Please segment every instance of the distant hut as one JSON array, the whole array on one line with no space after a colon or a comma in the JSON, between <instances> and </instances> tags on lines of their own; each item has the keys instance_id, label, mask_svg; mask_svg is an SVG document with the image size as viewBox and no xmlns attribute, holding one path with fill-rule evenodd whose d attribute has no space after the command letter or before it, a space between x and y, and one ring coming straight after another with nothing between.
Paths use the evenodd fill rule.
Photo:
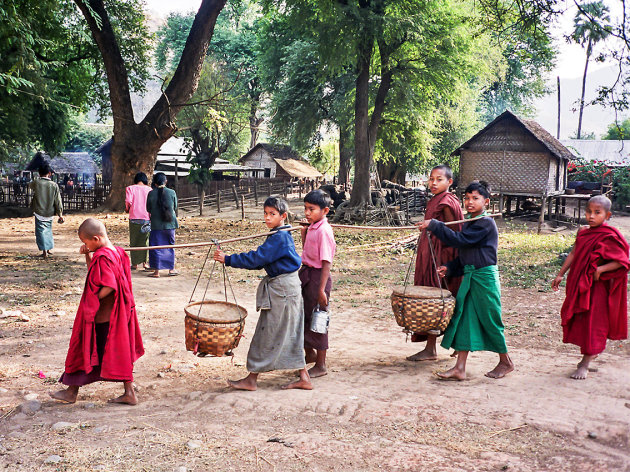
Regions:
<instances>
[{"instance_id":1,"label":"distant hut","mask_svg":"<svg viewBox=\"0 0 630 472\"><path fill-rule=\"evenodd\" d=\"M95 182L96 176L102 172L88 152L64 152L59 155L52 157L42 152L37 152L34 157L27 166L25 170L36 173L43 164L48 163L56 175L57 180L64 177L71 177L83 182L91 184Z\"/></svg>"},{"instance_id":2,"label":"distant hut","mask_svg":"<svg viewBox=\"0 0 630 472\"><path fill-rule=\"evenodd\" d=\"M264 143L258 143L238 160L243 165L254 169L254 177L261 172L265 178L282 178L288 180L298 179L317 180L324 176L305 159L300 156L298 152L294 150L289 146Z\"/></svg>"},{"instance_id":3,"label":"distant hut","mask_svg":"<svg viewBox=\"0 0 630 472\"><path fill-rule=\"evenodd\" d=\"M548 198L564 194L567 181L567 163L575 157L568 149L535 121L522 119L507 110L454 151L453 155L460 155L458 192L462 191L468 183L474 180L484 180L490 184L494 192L498 192L500 210L503 211L504 199L506 196L510 210L512 197L516 197L518 201L525 198L541 198L541 222Z\"/></svg>"}]
</instances>

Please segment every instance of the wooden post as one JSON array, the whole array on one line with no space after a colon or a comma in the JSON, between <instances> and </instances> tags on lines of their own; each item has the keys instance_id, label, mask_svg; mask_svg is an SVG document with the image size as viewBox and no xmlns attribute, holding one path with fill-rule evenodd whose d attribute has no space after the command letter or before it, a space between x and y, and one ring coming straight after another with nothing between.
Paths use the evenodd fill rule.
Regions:
<instances>
[{"instance_id":1,"label":"wooden post","mask_svg":"<svg viewBox=\"0 0 630 472\"><path fill-rule=\"evenodd\" d=\"M540 234L543 221L544 221L545 209L545 205L547 200L547 196L546 193L542 195L541 202L541 209L539 217L538 224L537 233Z\"/></svg>"},{"instance_id":2,"label":"wooden post","mask_svg":"<svg viewBox=\"0 0 630 472\"><path fill-rule=\"evenodd\" d=\"M560 79L558 75L557 77L557 99L558 103L557 110L557 133L556 137L559 141L560 137L560 133L561 113L561 102L560 83Z\"/></svg>"},{"instance_id":3,"label":"wooden post","mask_svg":"<svg viewBox=\"0 0 630 472\"><path fill-rule=\"evenodd\" d=\"M236 205L237 208L239 208L239 199L235 184L232 184L232 190L234 198Z\"/></svg>"},{"instance_id":4,"label":"wooden post","mask_svg":"<svg viewBox=\"0 0 630 472\"><path fill-rule=\"evenodd\" d=\"M245 218L244 198L244 195L242 195L240 196L241 204L241 220L244 220Z\"/></svg>"},{"instance_id":5,"label":"wooden post","mask_svg":"<svg viewBox=\"0 0 630 472\"><path fill-rule=\"evenodd\" d=\"M177 195L179 188L178 182L179 180L178 171L178 159L175 159L175 167L174 184L174 188ZM202 208L203 206L203 202L201 202L200 207L201 205L200 212L200 217L203 210Z\"/></svg>"},{"instance_id":6,"label":"wooden post","mask_svg":"<svg viewBox=\"0 0 630 472\"><path fill-rule=\"evenodd\" d=\"M257 182L258 181L254 180L254 185L253 189L254 191L255 205L258 206L258 195Z\"/></svg>"},{"instance_id":7,"label":"wooden post","mask_svg":"<svg viewBox=\"0 0 630 472\"><path fill-rule=\"evenodd\" d=\"M221 194L219 189L217 187L217 212L220 213L221 211Z\"/></svg>"},{"instance_id":8,"label":"wooden post","mask_svg":"<svg viewBox=\"0 0 630 472\"><path fill-rule=\"evenodd\" d=\"M272 186L270 181L267 181L267 184L268 196L271 196L272 190Z\"/></svg>"},{"instance_id":9,"label":"wooden post","mask_svg":"<svg viewBox=\"0 0 630 472\"><path fill-rule=\"evenodd\" d=\"M560 201L560 200L557 196L555 199L555 219L557 223L559 223Z\"/></svg>"},{"instance_id":10,"label":"wooden post","mask_svg":"<svg viewBox=\"0 0 630 472\"><path fill-rule=\"evenodd\" d=\"M287 189L288 185L286 181L283 181L283 195L286 200L287 197Z\"/></svg>"}]
</instances>

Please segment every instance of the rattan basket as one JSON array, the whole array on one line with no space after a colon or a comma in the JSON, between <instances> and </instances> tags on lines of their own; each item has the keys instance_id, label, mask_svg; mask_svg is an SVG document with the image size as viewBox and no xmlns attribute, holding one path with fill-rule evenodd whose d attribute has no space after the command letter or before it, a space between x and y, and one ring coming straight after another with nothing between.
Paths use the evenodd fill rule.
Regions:
<instances>
[{"instance_id":1,"label":"rattan basket","mask_svg":"<svg viewBox=\"0 0 630 472\"><path fill-rule=\"evenodd\" d=\"M391 297L392 308L397 324L409 332L422 333L431 330L437 330L444 331L449 323L454 312L455 304L455 299L449 291L434 287L414 286L394 287Z\"/></svg>"},{"instance_id":2,"label":"rattan basket","mask_svg":"<svg viewBox=\"0 0 630 472\"><path fill-rule=\"evenodd\" d=\"M186 350L205 355L223 356L238 346L244 328L247 311L242 306L229 302L208 300L191 303L185 307L185 334ZM204 304L222 305L226 308L237 309L237 319L211 319L195 313L200 308L192 309Z\"/></svg>"}]
</instances>

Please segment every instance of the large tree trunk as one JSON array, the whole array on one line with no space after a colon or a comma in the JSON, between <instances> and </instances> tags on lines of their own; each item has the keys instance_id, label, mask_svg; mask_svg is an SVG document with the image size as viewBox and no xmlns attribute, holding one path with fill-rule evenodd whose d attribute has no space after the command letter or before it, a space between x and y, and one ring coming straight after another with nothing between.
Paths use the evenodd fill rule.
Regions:
<instances>
[{"instance_id":1,"label":"large tree trunk","mask_svg":"<svg viewBox=\"0 0 630 472\"><path fill-rule=\"evenodd\" d=\"M355 178L351 196L350 206L359 206L370 201L370 169L373 157L377 135L385 105L386 98L392 83L393 73L389 65L389 54L385 43L379 41L379 50L381 58L381 81L378 88L371 117L368 116L369 102L369 68L372 49L371 38L368 49L367 44L360 45L359 54L359 72L356 82L355 123Z\"/></svg>"},{"instance_id":2,"label":"large tree trunk","mask_svg":"<svg viewBox=\"0 0 630 472\"><path fill-rule=\"evenodd\" d=\"M344 123L339 126L339 166L338 183L341 185L348 185L350 182L350 175L352 154L351 139L351 133L349 129Z\"/></svg>"},{"instance_id":3,"label":"large tree trunk","mask_svg":"<svg viewBox=\"0 0 630 472\"><path fill-rule=\"evenodd\" d=\"M358 72L356 80L355 103L355 173L350 202L350 206L357 207L370 203L370 172L371 158L369 138L369 86L370 64L373 48L373 38L367 33L363 41L358 46Z\"/></svg>"},{"instance_id":4,"label":"large tree trunk","mask_svg":"<svg viewBox=\"0 0 630 472\"><path fill-rule=\"evenodd\" d=\"M105 8L103 0L74 0L83 14L102 55L107 75L114 126L114 134L111 156L113 169L112 190L105 205L115 210L124 208L125 187L132 183L133 175L138 171L143 171L149 175L153 173L157 153L163 143L178 130L174 120L177 114L194 93L197 87L202 66L218 15L226 3L226 0L203 0L193 23L177 69L167 88L141 122L137 124L134 119L130 96L127 70ZM100 17L99 21L95 20L92 12Z\"/></svg>"},{"instance_id":5,"label":"large tree trunk","mask_svg":"<svg viewBox=\"0 0 630 472\"><path fill-rule=\"evenodd\" d=\"M582 82L582 86L580 104L578 124L577 133L577 139L581 139L581 132L583 112L584 107L585 87L588 67L590 56L592 52L592 41L590 37L589 38L586 53L586 60L585 64L583 77Z\"/></svg>"}]
</instances>

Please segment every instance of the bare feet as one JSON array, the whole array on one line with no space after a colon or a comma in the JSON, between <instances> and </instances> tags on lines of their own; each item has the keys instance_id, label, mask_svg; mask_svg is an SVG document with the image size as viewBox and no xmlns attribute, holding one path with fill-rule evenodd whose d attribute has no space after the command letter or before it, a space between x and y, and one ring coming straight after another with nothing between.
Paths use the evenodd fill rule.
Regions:
<instances>
[{"instance_id":1,"label":"bare feet","mask_svg":"<svg viewBox=\"0 0 630 472\"><path fill-rule=\"evenodd\" d=\"M154 278L158 278L160 277L159 272L159 270L155 270L153 273L148 275L148 277Z\"/></svg>"},{"instance_id":2,"label":"bare feet","mask_svg":"<svg viewBox=\"0 0 630 472\"><path fill-rule=\"evenodd\" d=\"M252 375L251 372L248 376L240 380L235 381L233 380L228 380L228 385L235 389L241 390L254 391L257 389L257 375Z\"/></svg>"},{"instance_id":3,"label":"bare feet","mask_svg":"<svg viewBox=\"0 0 630 472\"><path fill-rule=\"evenodd\" d=\"M282 389L297 389L312 390L313 387L308 373L306 368L300 370L299 375L299 380L288 384L282 387Z\"/></svg>"},{"instance_id":4,"label":"bare feet","mask_svg":"<svg viewBox=\"0 0 630 472\"><path fill-rule=\"evenodd\" d=\"M586 379L588 375L590 362L598 355L584 355L582 359L577 366L577 370L570 375L570 378L580 380Z\"/></svg>"},{"instance_id":5,"label":"bare feet","mask_svg":"<svg viewBox=\"0 0 630 472\"><path fill-rule=\"evenodd\" d=\"M121 404L136 405L137 403L137 399L134 392L133 391L131 392L126 392L122 395L118 397L111 399L108 400L108 403L116 403Z\"/></svg>"},{"instance_id":6,"label":"bare feet","mask_svg":"<svg viewBox=\"0 0 630 472\"><path fill-rule=\"evenodd\" d=\"M500 354L500 360L496 367L493 370L486 373L485 376L490 378L497 379L502 378L506 375L514 370L514 365L511 360L507 354Z\"/></svg>"},{"instance_id":7,"label":"bare feet","mask_svg":"<svg viewBox=\"0 0 630 472\"><path fill-rule=\"evenodd\" d=\"M444 372L440 372L436 373L437 377L442 380L448 380L461 381L466 379L466 373L460 369L456 366Z\"/></svg>"},{"instance_id":8,"label":"bare feet","mask_svg":"<svg viewBox=\"0 0 630 472\"><path fill-rule=\"evenodd\" d=\"M406 357L407 361L416 361L414 362L423 361L430 361L437 360L437 353L435 350L431 350L430 351L428 347L423 350L413 355Z\"/></svg>"},{"instance_id":9,"label":"bare feet","mask_svg":"<svg viewBox=\"0 0 630 472\"><path fill-rule=\"evenodd\" d=\"M56 392L50 392L49 395L52 398L61 402L71 404L76 402L79 388L76 386L71 386L66 389L63 389Z\"/></svg>"},{"instance_id":10,"label":"bare feet","mask_svg":"<svg viewBox=\"0 0 630 472\"><path fill-rule=\"evenodd\" d=\"M327 375L327 369L325 365L321 366L322 365L315 364L312 368L308 370L308 375L309 373L310 378L316 378L321 377Z\"/></svg>"}]
</instances>

